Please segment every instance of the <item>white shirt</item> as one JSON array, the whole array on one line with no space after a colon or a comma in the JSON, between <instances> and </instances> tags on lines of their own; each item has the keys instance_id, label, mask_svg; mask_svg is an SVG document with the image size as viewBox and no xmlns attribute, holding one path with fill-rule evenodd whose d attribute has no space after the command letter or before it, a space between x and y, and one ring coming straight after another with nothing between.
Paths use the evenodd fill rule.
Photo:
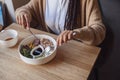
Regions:
<instances>
[{"instance_id":1,"label":"white shirt","mask_svg":"<svg viewBox=\"0 0 120 80\"><path fill-rule=\"evenodd\" d=\"M48 26L54 33L59 34L64 30L65 17L67 12L69 1L70 0L46 0L46 8L45 17L45 21Z\"/></svg>"}]
</instances>

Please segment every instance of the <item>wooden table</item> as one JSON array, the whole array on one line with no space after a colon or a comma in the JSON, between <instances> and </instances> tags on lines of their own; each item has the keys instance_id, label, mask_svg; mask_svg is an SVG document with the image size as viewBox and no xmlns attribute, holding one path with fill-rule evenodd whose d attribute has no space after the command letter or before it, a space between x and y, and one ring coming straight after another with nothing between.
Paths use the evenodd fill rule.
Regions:
<instances>
[{"instance_id":1,"label":"wooden table","mask_svg":"<svg viewBox=\"0 0 120 80\"><path fill-rule=\"evenodd\" d=\"M11 28L17 30L19 34L19 40L17 44L17 45L11 48L0 48L0 80L87 80L88 77L93 66L98 55L100 51L100 48L92 46L89 46L84 44L80 42L74 41L73 40L65 44L60 47L58 47L57 54L55 58L53 60L46 64L42 65L30 65L23 62L20 58L17 50L18 48L18 46L21 41L22 40L28 36L31 35L28 31L22 28L21 27L21 26L14 23L13 24L7 27L6 29L10 29ZM48 33L38 30L32 29L32 30L34 33L45 34L52 36L55 38L58 36Z\"/></svg>"}]
</instances>

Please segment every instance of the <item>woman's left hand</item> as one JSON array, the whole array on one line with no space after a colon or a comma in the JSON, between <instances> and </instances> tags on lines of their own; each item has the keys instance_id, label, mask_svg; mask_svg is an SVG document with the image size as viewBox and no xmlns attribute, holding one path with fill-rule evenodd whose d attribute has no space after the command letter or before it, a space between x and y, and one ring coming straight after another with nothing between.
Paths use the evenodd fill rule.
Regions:
<instances>
[{"instance_id":1,"label":"woman's left hand","mask_svg":"<svg viewBox=\"0 0 120 80\"><path fill-rule=\"evenodd\" d=\"M69 40L73 39L73 32L75 31L70 30L66 30L62 32L57 38L57 42L58 46L60 46L64 43L65 43Z\"/></svg>"}]
</instances>

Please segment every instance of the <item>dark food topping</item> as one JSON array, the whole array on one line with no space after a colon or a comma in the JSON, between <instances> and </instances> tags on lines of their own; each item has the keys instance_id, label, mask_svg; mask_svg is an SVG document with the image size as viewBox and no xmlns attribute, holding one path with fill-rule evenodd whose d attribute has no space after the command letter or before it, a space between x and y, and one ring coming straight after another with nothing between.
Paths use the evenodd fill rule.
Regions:
<instances>
[{"instance_id":1,"label":"dark food topping","mask_svg":"<svg viewBox=\"0 0 120 80\"><path fill-rule=\"evenodd\" d=\"M34 46L38 46L40 44L40 40L39 39L35 39L33 42Z\"/></svg>"},{"instance_id":2,"label":"dark food topping","mask_svg":"<svg viewBox=\"0 0 120 80\"><path fill-rule=\"evenodd\" d=\"M39 49L34 50L33 55L37 55L36 56L41 54L42 53L42 49L41 48L37 48Z\"/></svg>"}]
</instances>

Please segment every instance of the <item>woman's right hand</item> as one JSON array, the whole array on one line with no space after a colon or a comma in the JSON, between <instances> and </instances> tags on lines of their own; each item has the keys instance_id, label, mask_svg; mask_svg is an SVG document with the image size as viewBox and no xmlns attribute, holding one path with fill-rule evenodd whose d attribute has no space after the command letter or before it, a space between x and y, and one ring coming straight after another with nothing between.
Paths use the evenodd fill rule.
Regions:
<instances>
[{"instance_id":1,"label":"woman's right hand","mask_svg":"<svg viewBox=\"0 0 120 80\"><path fill-rule=\"evenodd\" d=\"M16 14L16 19L17 23L21 25L26 29L28 29L30 26L30 22L31 22L29 18L30 18L28 14L24 12L19 13L17 16Z\"/></svg>"}]
</instances>

